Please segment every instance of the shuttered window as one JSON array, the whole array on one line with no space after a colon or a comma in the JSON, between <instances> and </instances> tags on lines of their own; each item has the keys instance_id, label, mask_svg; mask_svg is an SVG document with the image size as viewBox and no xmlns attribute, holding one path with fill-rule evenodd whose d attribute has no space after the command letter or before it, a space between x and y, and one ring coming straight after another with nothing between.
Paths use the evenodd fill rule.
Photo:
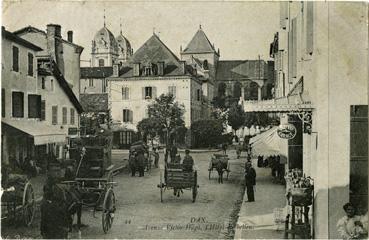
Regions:
<instances>
[{"instance_id":1,"label":"shuttered window","mask_svg":"<svg viewBox=\"0 0 369 240\"><path fill-rule=\"evenodd\" d=\"M34 66L33 61L34 63L34 57L32 53L28 53L28 74L29 76L33 76L34 72Z\"/></svg>"},{"instance_id":2,"label":"shuttered window","mask_svg":"<svg viewBox=\"0 0 369 240\"><path fill-rule=\"evenodd\" d=\"M68 123L67 118L67 113L68 111L66 107L63 107L62 110L62 124L67 124Z\"/></svg>"},{"instance_id":3,"label":"shuttered window","mask_svg":"<svg viewBox=\"0 0 369 240\"><path fill-rule=\"evenodd\" d=\"M15 46L14 45L12 49L13 57L13 63L12 67L13 71L14 71L18 72L19 70L19 48Z\"/></svg>"},{"instance_id":4,"label":"shuttered window","mask_svg":"<svg viewBox=\"0 0 369 240\"><path fill-rule=\"evenodd\" d=\"M23 118L24 116L24 93L22 92L12 92L12 116L15 117Z\"/></svg>"},{"instance_id":5,"label":"shuttered window","mask_svg":"<svg viewBox=\"0 0 369 240\"><path fill-rule=\"evenodd\" d=\"M58 106L52 106L52 124L54 125L58 124Z\"/></svg>"},{"instance_id":6,"label":"shuttered window","mask_svg":"<svg viewBox=\"0 0 369 240\"><path fill-rule=\"evenodd\" d=\"M43 100L41 102L41 120L46 120L46 102L47 101Z\"/></svg>"},{"instance_id":7,"label":"shuttered window","mask_svg":"<svg viewBox=\"0 0 369 240\"><path fill-rule=\"evenodd\" d=\"M157 92L156 87L146 86L148 87L143 87L142 90L142 98L145 99L155 99L157 94L155 93Z\"/></svg>"},{"instance_id":8,"label":"shuttered window","mask_svg":"<svg viewBox=\"0 0 369 240\"><path fill-rule=\"evenodd\" d=\"M41 96L39 95L28 95L28 118L41 118Z\"/></svg>"},{"instance_id":9,"label":"shuttered window","mask_svg":"<svg viewBox=\"0 0 369 240\"><path fill-rule=\"evenodd\" d=\"M133 122L133 112L131 110L127 109L123 109L123 122L127 123L128 122Z\"/></svg>"},{"instance_id":10,"label":"shuttered window","mask_svg":"<svg viewBox=\"0 0 369 240\"><path fill-rule=\"evenodd\" d=\"M176 97L176 86L169 86L168 89L168 93L172 95L174 97Z\"/></svg>"},{"instance_id":11,"label":"shuttered window","mask_svg":"<svg viewBox=\"0 0 369 240\"><path fill-rule=\"evenodd\" d=\"M313 2L309 1L305 4L307 4L306 9L306 53L312 55L313 51L313 47L314 39L313 41L314 25L314 7Z\"/></svg>"},{"instance_id":12,"label":"shuttered window","mask_svg":"<svg viewBox=\"0 0 369 240\"><path fill-rule=\"evenodd\" d=\"M201 90L199 89L197 89L196 93L196 97L197 101L201 101Z\"/></svg>"},{"instance_id":13,"label":"shuttered window","mask_svg":"<svg viewBox=\"0 0 369 240\"><path fill-rule=\"evenodd\" d=\"M72 107L70 110L70 124L73 125L75 124L75 111Z\"/></svg>"},{"instance_id":14,"label":"shuttered window","mask_svg":"<svg viewBox=\"0 0 369 240\"><path fill-rule=\"evenodd\" d=\"M122 99L124 100L128 100L129 98L129 88L127 87L122 87Z\"/></svg>"},{"instance_id":15,"label":"shuttered window","mask_svg":"<svg viewBox=\"0 0 369 240\"><path fill-rule=\"evenodd\" d=\"M357 206L361 207L365 207L364 211L367 210L368 198L368 105L354 105L356 106L351 106L350 113L350 181L349 190L350 194L350 202Z\"/></svg>"},{"instance_id":16,"label":"shuttered window","mask_svg":"<svg viewBox=\"0 0 369 240\"><path fill-rule=\"evenodd\" d=\"M6 107L5 102L5 90L6 89L2 88L1 97L2 101L1 99L2 103L2 117L5 117L5 105Z\"/></svg>"}]
</instances>

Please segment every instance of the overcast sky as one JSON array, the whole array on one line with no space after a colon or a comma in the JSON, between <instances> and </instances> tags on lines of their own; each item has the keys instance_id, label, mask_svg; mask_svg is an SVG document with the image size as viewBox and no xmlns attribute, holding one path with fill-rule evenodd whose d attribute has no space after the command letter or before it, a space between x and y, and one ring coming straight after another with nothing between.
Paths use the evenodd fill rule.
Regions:
<instances>
[{"instance_id":1,"label":"overcast sky","mask_svg":"<svg viewBox=\"0 0 369 240\"><path fill-rule=\"evenodd\" d=\"M104 7L106 14L106 25L116 37L120 30L120 21L123 26L123 34L130 42L135 51L153 34L153 27L160 38L175 54L179 55L180 44L185 48L201 24L210 41L215 44L216 49L220 48L221 60L252 59L257 59L259 53L265 59L269 59L269 44L273 39L274 33L278 30L279 20L279 2L194 2L184 1L176 2L160 1L155 2L113 1L108 2L96 1L29 1L3 2L2 24L10 31L14 31L29 25L45 30L48 23L60 24L62 28L62 34L65 39L67 30L74 30L74 42L85 48L82 54L82 59L89 60L91 51L91 42L96 32L103 27Z\"/></svg>"}]
</instances>

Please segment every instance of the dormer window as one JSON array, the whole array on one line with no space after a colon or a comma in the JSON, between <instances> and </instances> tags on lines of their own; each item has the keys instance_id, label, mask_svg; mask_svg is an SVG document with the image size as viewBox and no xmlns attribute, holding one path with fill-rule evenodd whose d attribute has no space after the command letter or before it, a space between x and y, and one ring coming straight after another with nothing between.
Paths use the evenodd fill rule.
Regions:
<instances>
[{"instance_id":1,"label":"dormer window","mask_svg":"<svg viewBox=\"0 0 369 240\"><path fill-rule=\"evenodd\" d=\"M152 75L152 67L150 66L146 66L144 70L145 72L145 76L149 76Z\"/></svg>"}]
</instances>

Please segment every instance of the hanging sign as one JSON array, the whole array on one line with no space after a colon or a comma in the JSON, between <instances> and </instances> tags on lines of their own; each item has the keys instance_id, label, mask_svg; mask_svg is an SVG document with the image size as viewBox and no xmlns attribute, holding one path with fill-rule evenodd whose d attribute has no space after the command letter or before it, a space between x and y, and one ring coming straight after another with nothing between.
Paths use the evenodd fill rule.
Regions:
<instances>
[{"instance_id":1,"label":"hanging sign","mask_svg":"<svg viewBox=\"0 0 369 240\"><path fill-rule=\"evenodd\" d=\"M283 124L279 125L278 130L277 128L277 133L280 138L285 139L293 139L296 135L297 131L296 127L292 124L288 123L289 124Z\"/></svg>"}]
</instances>

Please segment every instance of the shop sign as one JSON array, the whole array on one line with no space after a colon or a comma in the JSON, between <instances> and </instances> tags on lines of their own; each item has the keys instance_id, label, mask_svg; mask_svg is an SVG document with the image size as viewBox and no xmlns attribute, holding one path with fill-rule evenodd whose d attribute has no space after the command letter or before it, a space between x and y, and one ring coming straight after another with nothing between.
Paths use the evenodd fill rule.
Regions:
<instances>
[{"instance_id":1,"label":"shop sign","mask_svg":"<svg viewBox=\"0 0 369 240\"><path fill-rule=\"evenodd\" d=\"M278 130L277 128L277 133L280 138L285 139L293 139L296 135L297 131L296 127L292 124L288 123L289 124L283 124L279 125Z\"/></svg>"},{"instance_id":2,"label":"shop sign","mask_svg":"<svg viewBox=\"0 0 369 240\"><path fill-rule=\"evenodd\" d=\"M77 135L78 133L78 128L68 128L68 135Z\"/></svg>"}]
</instances>

